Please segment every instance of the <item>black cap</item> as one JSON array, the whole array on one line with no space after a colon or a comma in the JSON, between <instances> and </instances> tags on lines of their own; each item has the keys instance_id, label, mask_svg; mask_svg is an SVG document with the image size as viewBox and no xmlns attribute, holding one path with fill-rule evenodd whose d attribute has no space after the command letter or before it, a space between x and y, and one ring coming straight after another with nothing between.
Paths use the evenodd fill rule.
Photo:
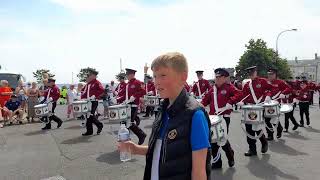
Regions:
<instances>
[{"instance_id":1,"label":"black cap","mask_svg":"<svg viewBox=\"0 0 320 180\"><path fill-rule=\"evenodd\" d=\"M295 79L300 79L300 77L298 76L296 76Z\"/></svg>"},{"instance_id":2,"label":"black cap","mask_svg":"<svg viewBox=\"0 0 320 180\"><path fill-rule=\"evenodd\" d=\"M135 74L137 71L133 69L126 68L125 71L126 69L126 74Z\"/></svg>"},{"instance_id":3,"label":"black cap","mask_svg":"<svg viewBox=\"0 0 320 180\"><path fill-rule=\"evenodd\" d=\"M50 78L49 77L48 82L55 82L56 80L52 78Z\"/></svg>"},{"instance_id":4,"label":"black cap","mask_svg":"<svg viewBox=\"0 0 320 180\"><path fill-rule=\"evenodd\" d=\"M222 68L218 68L214 70L215 76L217 77L221 76L228 77L229 76L229 72L226 70Z\"/></svg>"},{"instance_id":5,"label":"black cap","mask_svg":"<svg viewBox=\"0 0 320 180\"><path fill-rule=\"evenodd\" d=\"M93 69L88 69L88 75L98 75L98 71L97 71Z\"/></svg>"},{"instance_id":6,"label":"black cap","mask_svg":"<svg viewBox=\"0 0 320 180\"><path fill-rule=\"evenodd\" d=\"M125 74L119 74L118 78L119 76L119 79L125 79Z\"/></svg>"},{"instance_id":7,"label":"black cap","mask_svg":"<svg viewBox=\"0 0 320 180\"><path fill-rule=\"evenodd\" d=\"M303 76L300 78L305 79L306 79L306 76Z\"/></svg>"},{"instance_id":8,"label":"black cap","mask_svg":"<svg viewBox=\"0 0 320 180\"><path fill-rule=\"evenodd\" d=\"M204 71L202 70L198 70L197 69L196 74L203 74Z\"/></svg>"},{"instance_id":9,"label":"black cap","mask_svg":"<svg viewBox=\"0 0 320 180\"><path fill-rule=\"evenodd\" d=\"M11 97L12 98L17 98L17 95L16 94L12 94Z\"/></svg>"},{"instance_id":10,"label":"black cap","mask_svg":"<svg viewBox=\"0 0 320 180\"><path fill-rule=\"evenodd\" d=\"M267 73L270 74L276 73L277 75L278 70L275 68L269 68Z\"/></svg>"},{"instance_id":11,"label":"black cap","mask_svg":"<svg viewBox=\"0 0 320 180\"><path fill-rule=\"evenodd\" d=\"M250 72L255 71L257 68L257 66L252 66L247 68L246 67L245 71Z\"/></svg>"}]
</instances>

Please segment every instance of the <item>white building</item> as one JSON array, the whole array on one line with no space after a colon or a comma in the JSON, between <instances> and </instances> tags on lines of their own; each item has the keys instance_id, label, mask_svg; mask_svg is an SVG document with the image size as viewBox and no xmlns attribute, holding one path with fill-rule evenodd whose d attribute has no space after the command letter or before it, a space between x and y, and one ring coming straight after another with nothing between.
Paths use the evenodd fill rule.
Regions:
<instances>
[{"instance_id":1,"label":"white building","mask_svg":"<svg viewBox=\"0 0 320 180\"><path fill-rule=\"evenodd\" d=\"M313 59L308 59L298 60L296 57L295 60L288 60L288 64L289 66L293 77L301 76L305 76L309 79L308 80L314 81L318 83L320 82L320 58L315 53L315 58Z\"/></svg>"}]
</instances>

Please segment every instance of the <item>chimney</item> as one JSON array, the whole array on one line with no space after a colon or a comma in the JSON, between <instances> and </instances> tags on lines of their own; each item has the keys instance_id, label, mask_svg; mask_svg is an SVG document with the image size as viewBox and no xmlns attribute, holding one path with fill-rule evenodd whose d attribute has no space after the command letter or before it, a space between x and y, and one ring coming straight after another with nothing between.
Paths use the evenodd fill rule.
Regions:
<instances>
[{"instance_id":1,"label":"chimney","mask_svg":"<svg viewBox=\"0 0 320 180\"><path fill-rule=\"evenodd\" d=\"M317 53L315 53L315 59L318 59Z\"/></svg>"}]
</instances>

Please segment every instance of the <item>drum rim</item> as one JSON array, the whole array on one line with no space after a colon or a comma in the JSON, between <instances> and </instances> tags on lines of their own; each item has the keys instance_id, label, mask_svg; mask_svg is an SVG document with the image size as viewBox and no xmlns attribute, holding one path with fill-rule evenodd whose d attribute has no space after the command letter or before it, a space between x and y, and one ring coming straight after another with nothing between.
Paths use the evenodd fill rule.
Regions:
<instances>
[{"instance_id":1,"label":"drum rim","mask_svg":"<svg viewBox=\"0 0 320 180\"><path fill-rule=\"evenodd\" d=\"M222 122L222 118L217 115L210 115L209 117L211 125L215 125ZM217 122L213 123L212 122L210 117L218 117L219 120Z\"/></svg>"},{"instance_id":2,"label":"drum rim","mask_svg":"<svg viewBox=\"0 0 320 180\"><path fill-rule=\"evenodd\" d=\"M35 105L34 108L41 108L49 106L46 104L37 104L39 105Z\"/></svg>"},{"instance_id":3,"label":"drum rim","mask_svg":"<svg viewBox=\"0 0 320 180\"><path fill-rule=\"evenodd\" d=\"M242 108L240 109L251 110L262 110L265 108L263 106L257 105L245 105L240 107ZM250 107L252 108L249 108Z\"/></svg>"},{"instance_id":4,"label":"drum rim","mask_svg":"<svg viewBox=\"0 0 320 180\"><path fill-rule=\"evenodd\" d=\"M120 105L115 105L107 107L110 109L118 109L119 107L122 108L127 108L127 105L123 105L119 104Z\"/></svg>"},{"instance_id":5,"label":"drum rim","mask_svg":"<svg viewBox=\"0 0 320 180\"><path fill-rule=\"evenodd\" d=\"M87 104L89 102L82 100L84 101L75 101L71 103L73 104Z\"/></svg>"}]
</instances>

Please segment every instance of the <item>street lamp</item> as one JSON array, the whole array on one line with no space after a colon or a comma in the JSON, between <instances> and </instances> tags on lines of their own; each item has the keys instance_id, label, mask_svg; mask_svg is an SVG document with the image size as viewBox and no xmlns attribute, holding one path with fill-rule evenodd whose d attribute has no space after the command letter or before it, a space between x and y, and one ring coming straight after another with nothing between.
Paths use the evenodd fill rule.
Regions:
<instances>
[{"instance_id":1,"label":"street lamp","mask_svg":"<svg viewBox=\"0 0 320 180\"><path fill-rule=\"evenodd\" d=\"M278 52L278 42L279 38L281 35L282 34L285 32L292 31L297 31L297 29L295 28L293 29L291 29L285 30L279 33L276 40L276 54L279 55Z\"/></svg>"}]
</instances>

